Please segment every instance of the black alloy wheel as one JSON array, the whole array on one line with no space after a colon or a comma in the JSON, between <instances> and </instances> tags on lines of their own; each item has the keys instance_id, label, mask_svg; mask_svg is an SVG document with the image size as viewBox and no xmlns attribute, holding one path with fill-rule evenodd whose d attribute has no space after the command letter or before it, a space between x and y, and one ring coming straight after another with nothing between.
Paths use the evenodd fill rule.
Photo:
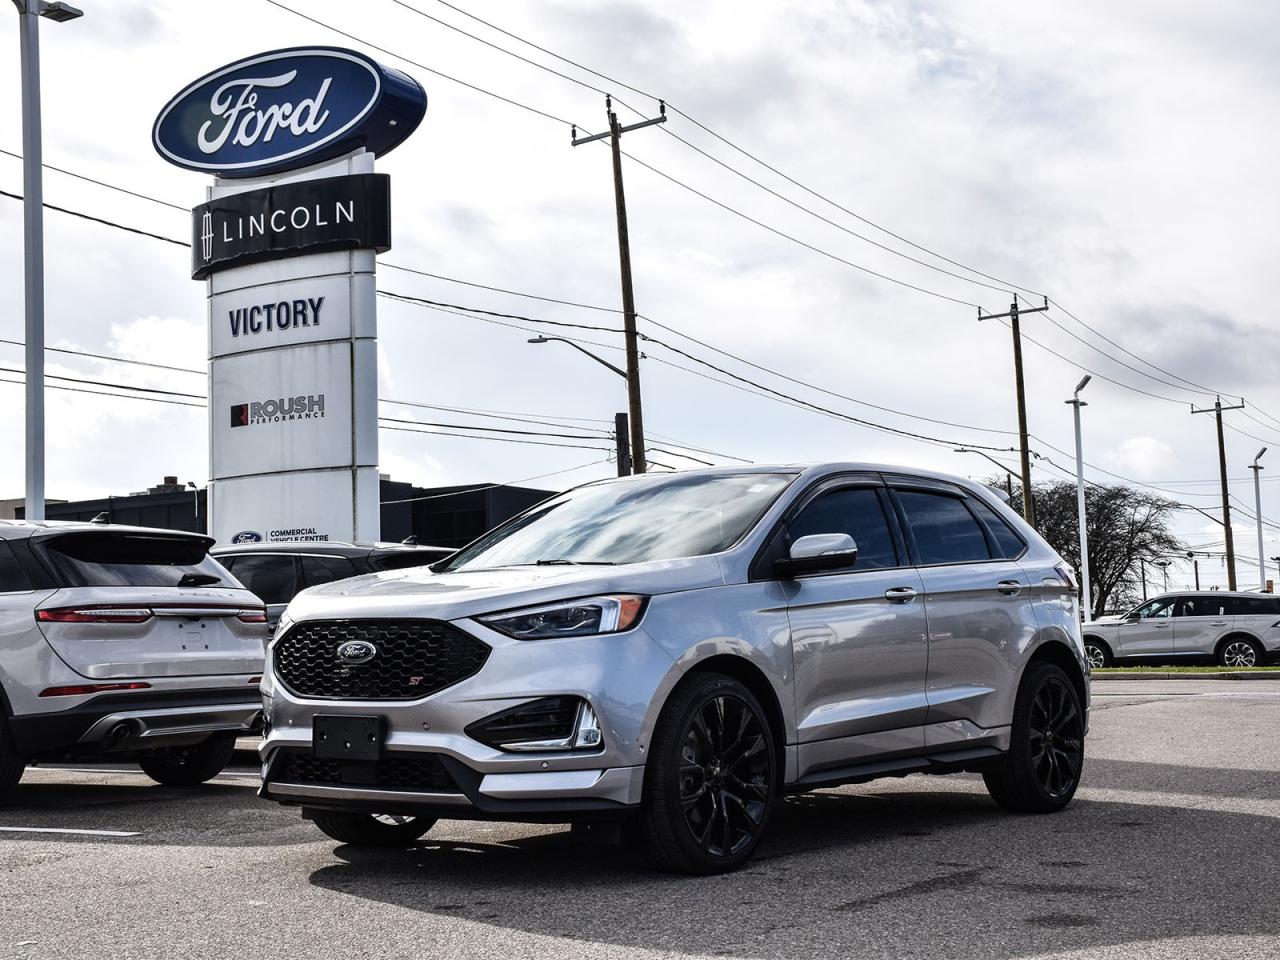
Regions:
<instances>
[{"instance_id":1,"label":"black alloy wheel","mask_svg":"<svg viewBox=\"0 0 1280 960\"><path fill-rule=\"evenodd\" d=\"M344 844L360 847L399 849L411 846L435 825L436 819L426 817L385 814L351 813L333 811L317 812L310 816L316 826L330 838Z\"/></svg>"},{"instance_id":2,"label":"black alloy wheel","mask_svg":"<svg viewBox=\"0 0 1280 960\"><path fill-rule=\"evenodd\" d=\"M639 835L647 855L660 868L687 873L716 873L734 869L748 859L762 836L777 797L778 763L772 730L756 697L736 680L720 674L700 674L689 679L676 690L662 712L654 736Z\"/></svg>"},{"instance_id":3,"label":"black alloy wheel","mask_svg":"<svg viewBox=\"0 0 1280 960\"><path fill-rule=\"evenodd\" d=\"M1065 672L1049 662L1035 662L1027 668L1018 689L1010 737L1010 747L1000 764L984 773L984 781L993 799L1008 810L1026 813L1056 812L1066 806L1075 794L1083 772L1085 717L1079 693Z\"/></svg>"}]
</instances>

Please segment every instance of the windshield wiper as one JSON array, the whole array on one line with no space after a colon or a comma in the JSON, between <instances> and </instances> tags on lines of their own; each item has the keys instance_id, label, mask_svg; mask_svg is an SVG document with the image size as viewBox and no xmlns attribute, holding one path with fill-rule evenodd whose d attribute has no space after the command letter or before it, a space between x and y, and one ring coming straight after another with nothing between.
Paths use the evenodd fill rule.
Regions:
<instances>
[{"instance_id":1,"label":"windshield wiper","mask_svg":"<svg viewBox=\"0 0 1280 960\"><path fill-rule=\"evenodd\" d=\"M584 565L616 565L615 561L582 561L560 558L553 559L539 559L534 564L538 566Z\"/></svg>"},{"instance_id":2,"label":"windshield wiper","mask_svg":"<svg viewBox=\"0 0 1280 960\"><path fill-rule=\"evenodd\" d=\"M185 587L204 586L216 584L222 582L222 578L211 574L188 573L182 575L176 586Z\"/></svg>"}]
</instances>

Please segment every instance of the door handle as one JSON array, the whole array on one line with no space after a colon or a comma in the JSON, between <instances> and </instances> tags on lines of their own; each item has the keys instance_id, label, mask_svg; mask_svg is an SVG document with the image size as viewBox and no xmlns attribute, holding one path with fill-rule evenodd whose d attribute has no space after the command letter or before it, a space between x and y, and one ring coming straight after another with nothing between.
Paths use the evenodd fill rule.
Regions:
<instances>
[{"instance_id":1,"label":"door handle","mask_svg":"<svg viewBox=\"0 0 1280 960\"><path fill-rule=\"evenodd\" d=\"M1000 594L1007 596L1016 596L1022 591L1022 585L1018 581L1006 580L998 583L996 588Z\"/></svg>"},{"instance_id":2,"label":"door handle","mask_svg":"<svg viewBox=\"0 0 1280 960\"><path fill-rule=\"evenodd\" d=\"M1160 628L1163 629L1168 627L1170 625L1166 622L1158 622L1150 625L1156 628Z\"/></svg>"},{"instance_id":3,"label":"door handle","mask_svg":"<svg viewBox=\"0 0 1280 960\"><path fill-rule=\"evenodd\" d=\"M1209 624L1212 626L1226 626L1228 621L1213 621Z\"/></svg>"},{"instance_id":4,"label":"door handle","mask_svg":"<svg viewBox=\"0 0 1280 960\"><path fill-rule=\"evenodd\" d=\"M917 591L910 587L897 587L887 589L884 595L887 600L894 603L904 604L912 601L917 595Z\"/></svg>"}]
</instances>

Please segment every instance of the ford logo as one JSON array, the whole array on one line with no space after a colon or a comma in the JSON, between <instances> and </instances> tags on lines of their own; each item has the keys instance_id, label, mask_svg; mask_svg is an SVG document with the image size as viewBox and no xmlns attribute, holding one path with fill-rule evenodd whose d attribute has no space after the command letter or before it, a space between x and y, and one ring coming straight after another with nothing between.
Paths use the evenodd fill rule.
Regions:
<instances>
[{"instance_id":1,"label":"ford logo","mask_svg":"<svg viewBox=\"0 0 1280 960\"><path fill-rule=\"evenodd\" d=\"M353 665L363 664L373 659L377 653L377 648L371 643L359 640L345 641L337 647L336 654L338 659L344 664Z\"/></svg>"},{"instance_id":2,"label":"ford logo","mask_svg":"<svg viewBox=\"0 0 1280 960\"><path fill-rule=\"evenodd\" d=\"M231 537L231 544L261 543L264 540L262 534L256 531L247 530L238 532Z\"/></svg>"},{"instance_id":3,"label":"ford logo","mask_svg":"<svg viewBox=\"0 0 1280 960\"><path fill-rule=\"evenodd\" d=\"M355 51L324 46L282 49L237 61L194 81L161 109L153 128L153 144L162 157L178 166L226 177L258 176L323 162L362 147L380 156L404 141L417 127L425 113L428 98L420 85L410 77Z\"/></svg>"}]
</instances>

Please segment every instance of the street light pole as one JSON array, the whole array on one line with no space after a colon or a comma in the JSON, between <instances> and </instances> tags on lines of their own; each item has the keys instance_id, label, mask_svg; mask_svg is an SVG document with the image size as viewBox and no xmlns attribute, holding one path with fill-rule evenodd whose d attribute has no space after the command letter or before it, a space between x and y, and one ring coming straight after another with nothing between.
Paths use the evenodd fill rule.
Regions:
<instances>
[{"instance_id":1,"label":"street light pole","mask_svg":"<svg viewBox=\"0 0 1280 960\"><path fill-rule=\"evenodd\" d=\"M1263 524L1261 510L1260 487L1260 474L1262 470L1259 461L1267 451L1268 447L1263 447L1255 457L1249 468L1254 474L1255 498L1255 514L1257 533L1258 556L1260 583L1260 591L1266 592L1266 577L1264 553Z\"/></svg>"},{"instance_id":2,"label":"street light pole","mask_svg":"<svg viewBox=\"0 0 1280 960\"><path fill-rule=\"evenodd\" d=\"M25 335L25 519L35 521L45 520L44 293L42 163L40 100L39 16L60 22L83 16L81 11L65 3L49 3L42 0L13 0L19 15L20 49L22 81L22 123L24 178L24 287Z\"/></svg>"},{"instance_id":3,"label":"street light pole","mask_svg":"<svg viewBox=\"0 0 1280 960\"><path fill-rule=\"evenodd\" d=\"M1199 565L1195 553L1189 551L1187 554L1188 559L1192 560L1194 569L1195 587L1196 591L1200 591Z\"/></svg>"},{"instance_id":4,"label":"street light pole","mask_svg":"<svg viewBox=\"0 0 1280 960\"><path fill-rule=\"evenodd\" d=\"M617 452L618 476L626 476L635 472L633 455L628 436L629 428L629 420L628 413L615 413L615 440ZM626 371L612 364L571 340L558 337L537 336L527 340L531 344L542 344L552 342L559 342L567 344L626 380L630 381Z\"/></svg>"},{"instance_id":5,"label":"street light pole","mask_svg":"<svg viewBox=\"0 0 1280 960\"><path fill-rule=\"evenodd\" d=\"M1080 577L1082 596L1082 608L1086 620L1092 616L1091 584L1088 555L1086 500L1082 451L1081 408L1088 404L1080 399L1079 394L1091 380L1091 375L1086 375L1077 385L1073 394L1073 399L1065 402L1073 406L1075 434L1080 562Z\"/></svg>"}]
</instances>

